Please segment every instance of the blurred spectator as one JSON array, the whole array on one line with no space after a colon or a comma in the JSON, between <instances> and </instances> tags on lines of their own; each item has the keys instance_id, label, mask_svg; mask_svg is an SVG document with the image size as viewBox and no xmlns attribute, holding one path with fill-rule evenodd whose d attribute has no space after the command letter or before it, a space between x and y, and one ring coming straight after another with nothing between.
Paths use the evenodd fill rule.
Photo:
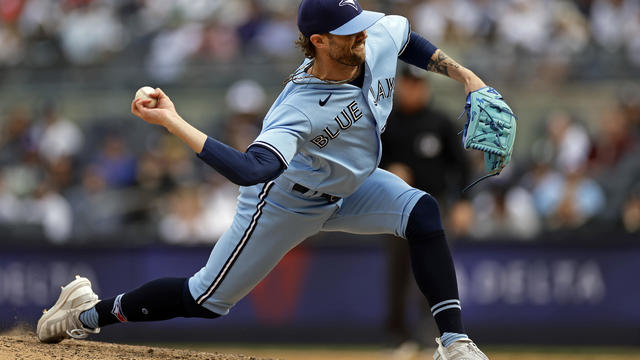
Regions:
<instances>
[{"instance_id":1,"label":"blurred spectator","mask_svg":"<svg viewBox=\"0 0 640 360\"><path fill-rule=\"evenodd\" d=\"M10 188L6 186L8 177L6 173L0 172L0 223L6 223L20 226L30 224L36 225L41 228L46 239L54 243L62 243L68 241L72 234L73 216L71 208L68 201L58 193L54 191L48 182L44 180L37 184L31 193L21 194L17 194Z\"/></svg>"},{"instance_id":2,"label":"blurred spectator","mask_svg":"<svg viewBox=\"0 0 640 360\"><path fill-rule=\"evenodd\" d=\"M627 232L632 233L640 233L640 182L636 184L630 195L623 208L623 213L622 217L624 228Z\"/></svg>"},{"instance_id":3,"label":"blurred spectator","mask_svg":"<svg viewBox=\"0 0 640 360\"><path fill-rule=\"evenodd\" d=\"M489 191L484 191L475 196L473 200L475 219L473 227L469 235L479 239L494 240L503 238L521 240L533 239L541 231L542 227L534 203L532 195L525 189L519 186L509 187L505 184L493 183Z\"/></svg>"},{"instance_id":4,"label":"blurred spectator","mask_svg":"<svg viewBox=\"0 0 640 360\"><path fill-rule=\"evenodd\" d=\"M24 0L16 0L14 1L4 1L0 2L0 19L4 22L9 23L13 23L17 20L22 9L24 5Z\"/></svg>"},{"instance_id":5,"label":"blurred spectator","mask_svg":"<svg viewBox=\"0 0 640 360\"><path fill-rule=\"evenodd\" d=\"M231 112L230 116L225 122L225 143L238 150L245 151L257 136L259 134L262 124L262 117L265 112L265 99L266 95L262 86L253 80L243 79L235 82L228 90L225 98L227 106Z\"/></svg>"},{"instance_id":6,"label":"blurred spectator","mask_svg":"<svg viewBox=\"0 0 640 360\"><path fill-rule=\"evenodd\" d=\"M417 2L417 6L411 11L412 16L412 28L417 32L427 37L427 39L435 44L438 44L442 42L446 35L447 25L447 21L449 10L448 5L448 1L442 0L427 0L429 1Z\"/></svg>"},{"instance_id":7,"label":"blurred spectator","mask_svg":"<svg viewBox=\"0 0 640 360\"><path fill-rule=\"evenodd\" d=\"M53 37L60 27L58 27L60 20L64 15L61 8L61 1L51 0L44 0L32 1L26 1L20 15L19 23L19 27L24 36L28 38L35 37L39 32L47 35Z\"/></svg>"},{"instance_id":8,"label":"blurred spectator","mask_svg":"<svg viewBox=\"0 0 640 360\"><path fill-rule=\"evenodd\" d=\"M172 188L175 183L169 174L166 168L163 164L162 154L158 154L158 151L149 151L139 155L136 177L137 183L141 191L147 191L159 194Z\"/></svg>"},{"instance_id":9,"label":"blurred spectator","mask_svg":"<svg viewBox=\"0 0 640 360\"><path fill-rule=\"evenodd\" d=\"M287 58L296 53L294 42L297 38L297 26L293 19L296 18L287 13L275 13L275 16L270 17L268 21L266 21L257 37L257 41L262 51L267 55L278 58Z\"/></svg>"},{"instance_id":10,"label":"blurred spectator","mask_svg":"<svg viewBox=\"0 0 640 360\"><path fill-rule=\"evenodd\" d=\"M204 201L208 230L212 238L216 240L232 225L236 207L237 198L239 195L239 187L221 176L218 175L210 182L211 186L204 187L202 193L203 203Z\"/></svg>"},{"instance_id":11,"label":"blurred spectator","mask_svg":"<svg viewBox=\"0 0 640 360\"><path fill-rule=\"evenodd\" d=\"M70 157L75 155L81 150L83 143L83 135L80 129L72 122L60 116L52 103L49 103L44 106L42 116L39 123L33 128L34 140L38 145L38 149L41 157L50 163L54 163L64 157Z\"/></svg>"},{"instance_id":12,"label":"blurred spectator","mask_svg":"<svg viewBox=\"0 0 640 360\"><path fill-rule=\"evenodd\" d=\"M605 110L599 119L599 127L594 148L591 155L591 164L594 170L599 172L606 171L617 164L620 160L633 146L636 139L631 124L622 107L610 107Z\"/></svg>"},{"instance_id":13,"label":"blurred spectator","mask_svg":"<svg viewBox=\"0 0 640 360\"><path fill-rule=\"evenodd\" d=\"M0 42L3 46L0 46L0 65L17 65L23 60L25 49L24 50L25 44L23 40L15 27L0 21Z\"/></svg>"},{"instance_id":14,"label":"blurred spectator","mask_svg":"<svg viewBox=\"0 0 640 360\"><path fill-rule=\"evenodd\" d=\"M602 188L593 180L585 176L582 170L571 171L565 174L552 170L544 164L539 164L533 173L534 181L533 195L536 207L540 213L546 220L548 225L551 229L568 228L576 228L594 217L604 209L605 199Z\"/></svg>"},{"instance_id":15,"label":"blurred spectator","mask_svg":"<svg viewBox=\"0 0 640 360\"><path fill-rule=\"evenodd\" d=\"M232 112L238 114L250 114L256 116L261 112L262 112L265 105L265 92L261 85L255 81L250 79L242 79L233 83L229 88L226 94L225 100L227 105Z\"/></svg>"},{"instance_id":16,"label":"blurred spectator","mask_svg":"<svg viewBox=\"0 0 640 360\"><path fill-rule=\"evenodd\" d=\"M491 0L455 0L450 3L451 12L448 12L449 20L454 26L454 30L459 35L466 37L483 38L490 39L495 29L497 3Z\"/></svg>"},{"instance_id":17,"label":"blurred spectator","mask_svg":"<svg viewBox=\"0 0 640 360\"><path fill-rule=\"evenodd\" d=\"M90 237L93 235L108 233L114 233L121 229L122 221L117 215L117 198L109 196L107 192L107 186L105 181L94 167L88 167L83 172L80 185L73 188L68 195L75 220L73 231L76 237Z\"/></svg>"},{"instance_id":18,"label":"blurred spectator","mask_svg":"<svg viewBox=\"0 0 640 360\"><path fill-rule=\"evenodd\" d=\"M252 54L255 49L254 42L261 33L265 25L268 18L260 1L256 0L247 0L248 5L245 11L246 15L242 22L238 24L237 31L245 51L248 51L248 54Z\"/></svg>"},{"instance_id":19,"label":"blurred spectator","mask_svg":"<svg viewBox=\"0 0 640 360\"><path fill-rule=\"evenodd\" d=\"M548 156L550 156L556 169L565 172L572 172L585 167L590 152L591 144L589 137L585 128L573 120L569 113L562 111L554 111L548 118L546 125L547 137L543 141L543 152Z\"/></svg>"},{"instance_id":20,"label":"blurred spectator","mask_svg":"<svg viewBox=\"0 0 640 360\"><path fill-rule=\"evenodd\" d=\"M73 185L75 172L75 167L72 159L68 156L64 156L57 159L52 163L48 165L47 170L51 187L57 191L62 193Z\"/></svg>"},{"instance_id":21,"label":"blurred spectator","mask_svg":"<svg viewBox=\"0 0 640 360\"><path fill-rule=\"evenodd\" d=\"M217 234L213 230L211 224L218 220L212 213L205 210L196 186L185 186L177 189L169 195L167 203L160 220L159 225L159 232L161 237L166 241L170 243L189 244L194 244L216 240Z\"/></svg>"},{"instance_id":22,"label":"blurred spectator","mask_svg":"<svg viewBox=\"0 0 640 360\"><path fill-rule=\"evenodd\" d=\"M87 65L101 60L110 53L123 49L128 41L128 37L120 22L115 16L115 2L99 1L74 3L66 2L67 8L60 23L60 32L61 44L67 58L70 62L80 65Z\"/></svg>"},{"instance_id":23,"label":"blurred spectator","mask_svg":"<svg viewBox=\"0 0 640 360\"><path fill-rule=\"evenodd\" d=\"M212 22L207 25L203 31L203 38L200 51L205 56L216 61L225 62L233 61L238 55L240 45L238 37L235 31L232 27L228 26L221 22Z\"/></svg>"},{"instance_id":24,"label":"blurred spectator","mask_svg":"<svg viewBox=\"0 0 640 360\"><path fill-rule=\"evenodd\" d=\"M621 86L619 95L618 96L621 109L628 122L634 137L640 140L640 86L636 83L630 83Z\"/></svg>"},{"instance_id":25,"label":"blurred spectator","mask_svg":"<svg viewBox=\"0 0 640 360\"><path fill-rule=\"evenodd\" d=\"M32 195L40 183L45 177L45 170L40 162L36 152L26 152L28 153L19 154L19 161L4 167L4 182L9 191L19 197L28 197Z\"/></svg>"},{"instance_id":26,"label":"blurred spectator","mask_svg":"<svg viewBox=\"0 0 640 360\"><path fill-rule=\"evenodd\" d=\"M549 36L550 13L548 5L544 0L508 0L501 3L498 12L497 33L500 39L510 46L523 49L532 54L538 54L542 52L546 49Z\"/></svg>"},{"instance_id":27,"label":"blurred spectator","mask_svg":"<svg viewBox=\"0 0 640 360\"><path fill-rule=\"evenodd\" d=\"M175 19L175 25L162 31L152 40L150 51L147 58L147 73L154 81L161 84L173 82L181 76L184 71L188 59L197 53L201 46L204 34L204 27L197 23L182 23L182 19Z\"/></svg>"},{"instance_id":28,"label":"blurred spectator","mask_svg":"<svg viewBox=\"0 0 640 360\"><path fill-rule=\"evenodd\" d=\"M6 187L4 179L4 174L0 170L0 223L14 223L18 221L20 217L20 203L18 198Z\"/></svg>"},{"instance_id":29,"label":"blurred spectator","mask_svg":"<svg viewBox=\"0 0 640 360\"><path fill-rule=\"evenodd\" d=\"M53 243L59 244L68 241L72 233L73 219L73 215L71 207L68 201L58 193L53 190L50 185L45 180L38 188L32 201L26 201L25 218L27 222L41 224L43 228L45 237Z\"/></svg>"},{"instance_id":30,"label":"blurred spectator","mask_svg":"<svg viewBox=\"0 0 640 360\"><path fill-rule=\"evenodd\" d=\"M106 183L110 187L125 187L134 184L136 173L136 160L134 156L128 149L123 138L119 135L114 133L106 136L103 141L102 147L94 162L95 168L99 175Z\"/></svg>"},{"instance_id":31,"label":"blurred spectator","mask_svg":"<svg viewBox=\"0 0 640 360\"><path fill-rule=\"evenodd\" d=\"M584 52L587 47L589 40L588 25L586 20L577 7L572 1L565 0L550 2L551 13L549 38L544 50L544 59L538 72L540 80L547 82L557 82L565 80L569 77L571 69L572 61L575 57Z\"/></svg>"},{"instance_id":32,"label":"blurred spectator","mask_svg":"<svg viewBox=\"0 0 640 360\"><path fill-rule=\"evenodd\" d=\"M611 51L620 50L627 42L638 38L637 25L640 21L638 14L639 8L639 3L635 0L595 0L591 9L591 16L590 20L591 26L591 33L596 43L606 50Z\"/></svg>"},{"instance_id":33,"label":"blurred spectator","mask_svg":"<svg viewBox=\"0 0 640 360\"><path fill-rule=\"evenodd\" d=\"M5 120L0 123L2 130L0 133L0 165L3 166L14 164L28 154L36 151L34 142L31 135L30 131L32 123L30 115L27 109L20 107L16 107L11 109Z\"/></svg>"},{"instance_id":34,"label":"blurred spectator","mask_svg":"<svg viewBox=\"0 0 640 360\"><path fill-rule=\"evenodd\" d=\"M179 139L169 134L166 134L160 138L159 147L153 151L159 155L157 158L161 165L163 170L169 181L173 184L189 184L197 177L195 163L197 160L194 155Z\"/></svg>"},{"instance_id":35,"label":"blurred spectator","mask_svg":"<svg viewBox=\"0 0 640 360\"><path fill-rule=\"evenodd\" d=\"M627 92L634 88L630 87L623 92L617 105L606 107L598 119L597 139L591 154L590 168L591 172L602 185L606 195L608 211L603 214L602 220L611 225L618 225L625 216L628 202L633 204L633 200L628 198L634 184L640 177L640 168L637 157L640 146L640 138L638 116L640 107L636 105L638 95L631 95Z\"/></svg>"}]
</instances>

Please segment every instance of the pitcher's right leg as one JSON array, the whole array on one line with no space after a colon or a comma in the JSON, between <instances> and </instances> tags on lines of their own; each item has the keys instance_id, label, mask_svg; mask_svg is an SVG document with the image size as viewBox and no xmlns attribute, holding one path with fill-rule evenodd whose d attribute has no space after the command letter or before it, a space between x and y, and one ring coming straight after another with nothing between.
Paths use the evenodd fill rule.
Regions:
<instances>
[{"instance_id":1,"label":"pitcher's right leg","mask_svg":"<svg viewBox=\"0 0 640 360\"><path fill-rule=\"evenodd\" d=\"M220 239L212 251L206 266L194 275L189 282L190 291L196 302L213 312L224 315L269 273L286 253L305 239L317 233L325 221L336 209L338 205L327 203L325 199L310 199L302 197L272 182L263 185L241 188L237 212L232 225Z\"/></svg>"},{"instance_id":2,"label":"pitcher's right leg","mask_svg":"<svg viewBox=\"0 0 640 360\"><path fill-rule=\"evenodd\" d=\"M318 232L321 225L335 210L337 205L328 203L323 199L307 199L293 194L271 183L242 188L238 203L238 211L232 225L218 242L212 251L207 265L191 278L164 278L151 281L134 290L100 302L87 278L79 278L63 288L57 303L50 310L45 312L38 323L38 338L44 342L58 342L67 337L84 338L90 333L98 333L100 327L120 322L135 321L156 321L179 317L192 317L213 318L226 314L233 305L250 291L278 262L289 250L306 238Z\"/></svg>"}]
</instances>

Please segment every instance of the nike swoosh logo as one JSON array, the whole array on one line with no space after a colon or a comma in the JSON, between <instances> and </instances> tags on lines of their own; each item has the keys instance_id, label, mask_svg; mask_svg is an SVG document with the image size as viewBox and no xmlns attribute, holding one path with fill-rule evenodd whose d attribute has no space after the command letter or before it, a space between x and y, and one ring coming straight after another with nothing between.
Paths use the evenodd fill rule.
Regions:
<instances>
[{"instance_id":1,"label":"nike swoosh logo","mask_svg":"<svg viewBox=\"0 0 640 360\"><path fill-rule=\"evenodd\" d=\"M332 95L332 93L330 93L324 100L320 99L319 101L319 105L322 106L324 106Z\"/></svg>"}]
</instances>

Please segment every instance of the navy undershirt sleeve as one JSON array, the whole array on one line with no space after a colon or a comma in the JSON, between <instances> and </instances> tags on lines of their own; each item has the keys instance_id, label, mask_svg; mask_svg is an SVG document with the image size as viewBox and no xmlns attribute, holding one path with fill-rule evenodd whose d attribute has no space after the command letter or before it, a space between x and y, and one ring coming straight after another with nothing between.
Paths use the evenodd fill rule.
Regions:
<instances>
[{"instance_id":1,"label":"navy undershirt sleeve","mask_svg":"<svg viewBox=\"0 0 640 360\"><path fill-rule=\"evenodd\" d=\"M241 152L215 139L208 137L201 152L197 156L224 176L234 183L243 186L248 186L268 181L277 177L283 172L286 167L272 151L264 147L257 145L250 146L247 152Z\"/></svg>"},{"instance_id":2,"label":"navy undershirt sleeve","mask_svg":"<svg viewBox=\"0 0 640 360\"><path fill-rule=\"evenodd\" d=\"M437 49L437 47L418 34L412 31L409 39L404 49L399 55L399 59L405 62L426 70L428 62Z\"/></svg>"}]
</instances>

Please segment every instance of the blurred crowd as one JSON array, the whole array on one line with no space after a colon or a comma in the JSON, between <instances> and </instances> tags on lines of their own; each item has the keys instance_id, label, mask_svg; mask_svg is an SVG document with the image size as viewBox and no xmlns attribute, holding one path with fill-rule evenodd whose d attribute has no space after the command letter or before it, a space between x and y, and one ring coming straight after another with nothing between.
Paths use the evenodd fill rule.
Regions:
<instances>
[{"instance_id":1,"label":"blurred crowd","mask_svg":"<svg viewBox=\"0 0 640 360\"><path fill-rule=\"evenodd\" d=\"M541 119L533 119L538 126L534 130L532 144L527 151L518 153L516 159L497 176L481 182L466 193L459 191L468 184L487 173L483 153L478 151L464 152L461 147L457 123L437 106L437 98L423 72L402 65L396 81L394 110L389 118L386 132L382 134L383 150L382 166L404 179L408 183L429 192L439 200L449 234L455 237L493 240L503 238L527 240L544 238L544 233L581 230L591 232L618 230L636 234L640 233L640 161L636 160L640 152L640 85L630 85L621 88L616 99L602 107L593 124L587 124L584 120L585 113L572 113L567 110L548 108Z\"/></svg>"},{"instance_id":2,"label":"blurred crowd","mask_svg":"<svg viewBox=\"0 0 640 360\"><path fill-rule=\"evenodd\" d=\"M232 222L238 188L204 164L178 139L162 128L140 122L89 121L82 127L59 112L51 102L40 106L28 109L17 106L0 118L0 232L14 238L43 235L52 242L112 242L118 238L128 242L145 243L160 238L169 243L199 243L215 241ZM261 86L251 80L241 80L230 87L226 98L231 115L213 124L220 124L221 128L202 129L238 149L246 149L259 132L265 104L265 95Z\"/></svg>"},{"instance_id":3,"label":"blurred crowd","mask_svg":"<svg viewBox=\"0 0 640 360\"><path fill-rule=\"evenodd\" d=\"M126 59L142 60L148 69L162 70L149 72L156 82L176 82L187 65L200 62L258 62L299 56L292 43L297 36L296 19L297 1L284 0L12 0L0 2L0 67L15 66L36 67L85 66ZM549 78L621 76L640 67L640 4L635 0L362 0L363 7L408 16L415 30L437 45L459 44L466 64L493 74L516 79L538 79L540 74Z\"/></svg>"},{"instance_id":4,"label":"blurred crowd","mask_svg":"<svg viewBox=\"0 0 640 360\"><path fill-rule=\"evenodd\" d=\"M211 242L219 237L233 219L237 188L198 160L184 145L164 130L141 123L136 130L105 119L78 119L56 107L54 101L44 101L30 107L12 106L0 112L0 232L18 238L42 233L53 243L112 240L114 236L142 242L158 239L171 243ZM14 0L0 2L0 70L43 68L60 69L142 61L153 84L176 83L187 67L200 63L276 62L280 59L301 57L292 44L297 36L295 20L296 8L291 0ZM464 153L463 176L454 189L437 189L449 233L454 237L540 239L542 234L567 229L611 229L637 234L640 230L640 88L622 88L614 101L600 111L597 122L586 124L582 114L563 109L549 109L544 119L534 119L540 124L531 153L523 154L499 176L480 184L467 196L459 197L459 188L485 171L480 153ZM362 1L363 7L408 16L414 29L436 43L451 47L465 66L492 74L492 81L599 79L626 77L640 69L640 0L394 0ZM269 97L258 83L242 79L229 88L226 99L229 114L212 122L214 129L203 129L242 151L259 132ZM425 138L421 150L428 154L438 142ZM438 177L444 174L433 170L428 176Z\"/></svg>"},{"instance_id":5,"label":"blurred crowd","mask_svg":"<svg viewBox=\"0 0 640 360\"><path fill-rule=\"evenodd\" d=\"M597 116L597 123L588 127L581 117L585 114L575 114L563 109L549 109L548 115L540 121L536 139L528 154L504 170L501 174L478 186L467 199L455 203L450 214L450 228L453 233L483 239L506 237L516 239L534 239L547 232L567 230L598 234L616 229L635 234L640 234L640 138L640 87L632 86L621 91L616 102L608 104ZM471 166L477 177L485 173L482 153L472 152Z\"/></svg>"},{"instance_id":6,"label":"blurred crowd","mask_svg":"<svg viewBox=\"0 0 640 360\"><path fill-rule=\"evenodd\" d=\"M144 242L159 238L170 243L199 243L216 240L231 222L238 188L209 168L175 137L159 127L150 126L141 121L120 126L103 122L82 122L83 127L61 114L51 102L32 109L16 107L2 116L0 136L0 228L2 233L42 231L51 242L108 240L124 234ZM421 129L446 124L448 115L420 120L421 125L412 125L396 112L390 120L389 134L384 133L383 144L396 125L401 140L410 143L408 135L414 136L417 152L405 168L395 165L388 167L407 181L435 194L441 205L449 233L454 237L485 239L536 239L546 232L581 229L605 229L640 234L640 111L640 89L631 87L621 92L617 101L602 109L595 126L588 127L577 113L551 109L540 125L529 153L521 154L499 176L482 182L465 196L460 196L462 187L485 172L482 152L462 152L462 158L452 152L461 148L454 122L446 126L448 141ZM252 80L241 80L230 87L226 99L231 115L215 123L221 128L203 129L238 149L245 149L258 134L265 109L265 94L260 85ZM400 96L395 98L431 105L430 96L412 90L416 97ZM394 146L390 143L385 145L385 156L394 156ZM399 78L396 93L401 94L406 85ZM429 163L441 150L446 150L440 160ZM420 168L423 174L410 173L409 166ZM398 103L396 108L399 113L404 105ZM417 86L427 89L421 79ZM405 153L399 158L410 159Z\"/></svg>"}]
</instances>

